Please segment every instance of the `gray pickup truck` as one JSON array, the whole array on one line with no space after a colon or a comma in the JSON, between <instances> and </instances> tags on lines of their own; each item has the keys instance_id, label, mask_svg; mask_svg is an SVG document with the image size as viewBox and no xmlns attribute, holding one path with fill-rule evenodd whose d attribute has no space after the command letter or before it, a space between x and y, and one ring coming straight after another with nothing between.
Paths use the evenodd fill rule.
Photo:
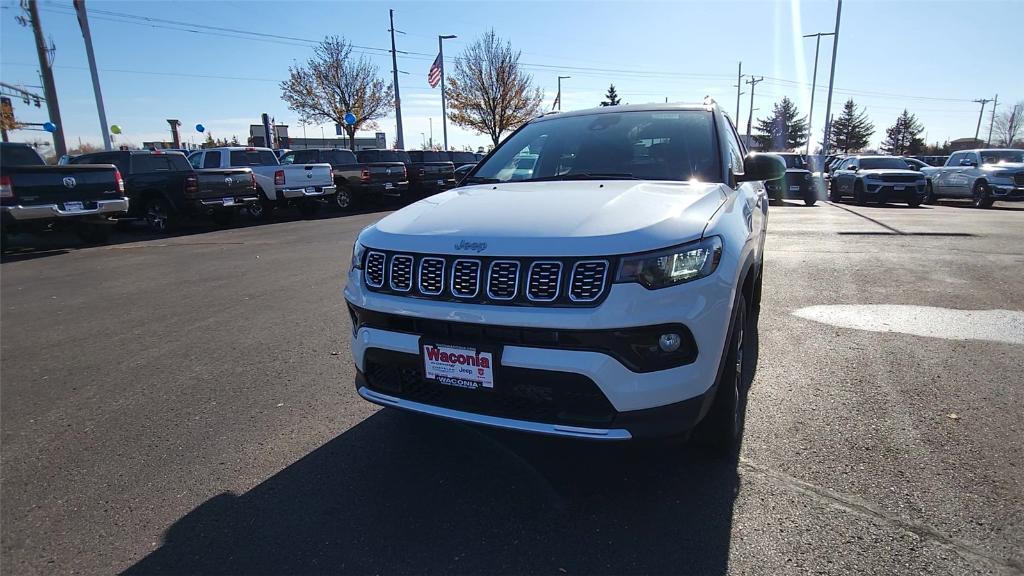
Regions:
<instances>
[{"instance_id":1,"label":"gray pickup truck","mask_svg":"<svg viewBox=\"0 0 1024 576\"><path fill-rule=\"evenodd\" d=\"M988 208L996 201L1024 201L1024 150L1016 149L977 149L953 152L942 167L925 167L921 169L927 180L928 193L925 201L932 202L939 198L970 199L975 207Z\"/></svg>"}]
</instances>

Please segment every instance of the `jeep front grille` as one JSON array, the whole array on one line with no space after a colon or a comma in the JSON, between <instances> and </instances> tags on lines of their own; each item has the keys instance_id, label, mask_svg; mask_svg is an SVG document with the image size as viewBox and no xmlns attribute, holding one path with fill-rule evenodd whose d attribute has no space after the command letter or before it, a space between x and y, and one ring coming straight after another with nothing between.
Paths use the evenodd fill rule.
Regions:
<instances>
[{"instance_id":1,"label":"jeep front grille","mask_svg":"<svg viewBox=\"0 0 1024 576\"><path fill-rule=\"evenodd\" d=\"M373 291L420 298L486 304L582 307L598 305L608 294L614 261L602 259L478 257L470 258L442 255L430 255L370 250L363 265L366 286Z\"/></svg>"}]
</instances>

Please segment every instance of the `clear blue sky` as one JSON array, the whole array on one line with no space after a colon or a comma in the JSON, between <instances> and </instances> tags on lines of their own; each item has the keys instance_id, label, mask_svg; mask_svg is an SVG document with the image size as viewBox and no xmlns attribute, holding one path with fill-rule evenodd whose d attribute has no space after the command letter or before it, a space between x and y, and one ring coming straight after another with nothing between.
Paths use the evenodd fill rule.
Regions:
<instances>
[{"instance_id":1,"label":"clear blue sky","mask_svg":"<svg viewBox=\"0 0 1024 576\"><path fill-rule=\"evenodd\" d=\"M615 84L624 102L698 101L710 94L732 113L736 105L735 84L738 60L746 73L767 78L756 87L755 116L766 116L773 102L787 94L807 114L815 42L800 35L834 29L835 1L766 0L750 2L715 1L655 3L627 2L344 2L110 1L88 0L93 37L109 122L122 126L127 141L169 139L165 118L181 118L185 137L200 138L191 127L202 122L216 137L248 136L248 125L266 111L301 137L297 116L281 101L278 82L286 77L288 66L311 55L310 43L166 29L101 13L105 11L240 29L313 40L335 33L363 47L388 49L388 8L395 8L399 50L422 53L399 57L400 81L407 148L417 147L432 118L435 143L441 139L439 91L426 85L426 74L437 48L437 34L457 34L458 39L446 41L446 56L453 56L489 26L513 44L551 107L559 74L573 77L563 81L563 110L596 106L610 83ZM926 126L928 142L973 136L980 106L970 101L999 94L1000 105L1024 99L1019 49L1012 47L1019 37L1024 3L1016 1L957 1L845 0L836 70L834 113L849 96L866 107L876 126L875 144L905 106ZM56 81L69 149L80 139L98 144L101 140L82 37L68 0L40 0L42 25L56 45ZM0 78L9 84L40 85L31 30L14 22L20 10L14 0L2 0L0 14ZM823 125L831 39L823 37L813 124L818 138ZM487 144L489 138L449 125L451 147ZM390 82L391 56L382 50L363 51ZM45 109L29 108L14 100L19 120L45 122ZM739 125L744 130L749 103L749 86L744 85ZM391 143L396 130L393 115L378 122ZM45 133L16 131L15 140L41 139ZM309 126L306 133L319 136L320 127ZM981 134L987 134L988 110Z\"/></svg>"}]
</instances>

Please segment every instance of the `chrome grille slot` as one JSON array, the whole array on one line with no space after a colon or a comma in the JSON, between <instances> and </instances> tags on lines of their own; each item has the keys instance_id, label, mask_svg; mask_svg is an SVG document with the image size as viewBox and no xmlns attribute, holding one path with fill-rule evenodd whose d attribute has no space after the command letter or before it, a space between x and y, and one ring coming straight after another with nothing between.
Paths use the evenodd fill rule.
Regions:
<instances>
[{"instance_id":1,"label":"chrome grille slot","mask_svg":"<svg viewBox=\"0 0 1024 576\"><path fill-rule=\"evenodd\" d=\"M557 261L538 261L530 265L527 286L527 296L530 301L547 302L553 301L558 298L561 284L562 263Z\"/></svg>"},{"instance_id":2,"label":"chrome grille slot","mask_svg":"<svg viewBox=\"0 0 1024 576\"><path fill-rule=\"evenodd\" d=\"M391 258L389 274L389 284L392 290L403 292L408 292L412 286L413 257L408 255L395 255Z\"/></svg>"},{"instance_id":3,"label":"chrome grille slot","mask_svg":"<svg viewBox=\"0 0 1024 576\"><path fill-rule=\"evenodd\" d=\"M383 286L384 278L384 270L386 257L383 253L377 252L369 252L366 258L365 271L364 275L368 286L376 288Z\"/></svg>"},{"instance_id":4,"label":"chrome grille slot","mask_svg":"<svg viewBox=\"0 0 1024 576\"><path fill-rule=\"evenodd\" d=\"M592 302L600 297L605 287L608 266L608 262L603 260L596 261L579 261L574 264L571 277L569 295L570 300L577 302Z\"/></svg>"},{"instance_id":5,"label":"chrome grille slot","mask_svg":"<svg viewBox=\"0 0 1024 576\"><path fill-rule=\"evenodd\" d=\"M431 257L425 257L420 260L418 279L418 289L422 294L434 296L440 295L444 288L444 282L445 262L443 258Z\"/></svg>"},{"instance_id":6,"label":"chrome grille slot","mask_svg":"<svg viewBox=\"0 0 1024 576\"><path fill-rule=\"evenodd\" d=\"M494 260L490 265L488 276L487 295L490 299L497 300L511 300L515 298L518 292L518 280L520 268L519 262L508 260Z\"/></svg>"},{"instance_id":7,"label":"chrome grille slot","mask_svg":"<svg viewBox=\"0 0 1024 576\"><path fill-rule=\"evenodd\" d=\"M452 268L451 289L453 295L460 298L472 298L478 295L479 289L480 272L481 264L479 260L461 259L455 260Z\"/></svg>"}]
</instances>

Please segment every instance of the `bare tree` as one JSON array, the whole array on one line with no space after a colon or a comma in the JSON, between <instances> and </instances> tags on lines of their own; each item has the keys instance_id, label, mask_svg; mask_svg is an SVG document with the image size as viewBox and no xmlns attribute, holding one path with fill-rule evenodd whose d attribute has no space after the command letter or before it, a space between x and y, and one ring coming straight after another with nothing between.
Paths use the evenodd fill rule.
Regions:
<instances>
[{"instance_id":1,"label":"bare tree","mask_svg":"<svg viewBox=\"0 0 1024 576\"><path fill-rule=\"evenodd\" d=\"M519 64L520 52L513 50L509 42L501 40L492 29L484 34L464 50L456 60L455 71L447 76L448 86L446 94L448 105L448 117L453 123L490 136L496 146L503 134L516 128L539 114L543 100L543 91L533 86L532 76L524 72Z\"/></svg>"},{"instance_id":2,"label":"bare tree","mask_svg":"<svg viewBox=\"0 0 1024 576\"><path fill-rule=\"evenodd\" d=\"M280 83L282 97L288 104L290 109L298 113L301 121L306 123L331 122L344 126L348 136L350 148L355 150L354 139L356 131L361 129L374 130L377 126L375 120L384 117L393 106L392 87L379 78L378 68L363 56L356 59L351 55L352 47L344 38L330 36L314 48L314 55L304 65L289 66L289 79ZM344 117L349 111L356 116L356 123L345 126Z\"/></svg>"},{"instance_id":3,"label":"bare tree","mask_svg":"<svg viewBox=\"0 0 1024 576\"><path fill-rule=\"evenodd\" d=\"M996 115L994 122L994 127L996 139L1000 145L1007 146L1012 146L1020 138L1024 135L1024 101L1019 101L1014 106L1004 110Z\"/></svg>"}]
</instances>

